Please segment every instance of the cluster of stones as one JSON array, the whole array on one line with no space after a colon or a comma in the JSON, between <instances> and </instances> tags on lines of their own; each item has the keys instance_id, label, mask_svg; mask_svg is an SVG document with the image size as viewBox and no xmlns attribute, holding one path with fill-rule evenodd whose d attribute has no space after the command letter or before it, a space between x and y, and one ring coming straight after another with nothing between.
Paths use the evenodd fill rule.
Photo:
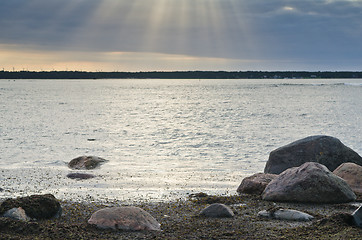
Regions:
<instances>
[{"instance_id":1,"label":"cluster of stones","mask_svg":"<svg viewBox=\"0 0 362 240\"><path fill-rule=\"evenodd\" d=\"M261 195L263 200L279 202L327 203L344 203L354 201L361 198L362 194L362 157L334 137L320 135L305 138L279 148L271 152L263 173L258 173L244 179L237 190L238 193L255 194ZM258 213L261 216L284 216L286 211L266 211ZM356 224L361 226L361 210L357 209L353 214ZM287 215L291 215L290 211Z\"/></svg>"},{"instance_id":2,"label":"cluster of stones","mask_svg":"<svg viewBox=\"0 0 362 240\"><path fill-rule=\"evenodd\" d=\"M261 195L263 200L270 201L316 203L341 203L355 201L357 197L362 195L362 158L355 152L341 143L338 139L327 136L313 136L292 143L272 151L263 173L258 173L244 179L237 190L241 194L245 193ZM88 223L102 229L141 231L147 230L160 231L162 226L149 213L138 207L127 206L100 209L91 215ZM58 200L52 194L46 194L6 200L0 204L0 216L13 218L24 221L45 219L60 217L62 209ZM313 220L313 216L296 210L275 207L258 213L260 217L290 220L305 221ZM219 203L215 203L206 207L199 213L199 217L222 218L230 218L234 216L233 211L226 205ZM92 156L81 156L70 161L68 165L71 169L83 170L94 169L107 160ZM360 206L352 215L354 223L362 228L362 210ZM84 179L94 177L85 173L71 173L67 177Z\"/></svg>"}]
</instances>

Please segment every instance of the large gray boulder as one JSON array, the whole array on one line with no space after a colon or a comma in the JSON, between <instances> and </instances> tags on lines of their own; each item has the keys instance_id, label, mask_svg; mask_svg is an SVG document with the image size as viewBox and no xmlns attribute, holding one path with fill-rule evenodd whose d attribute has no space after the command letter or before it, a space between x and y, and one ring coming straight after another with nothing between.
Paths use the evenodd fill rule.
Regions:
<instances>
[{"instance_id":1,"label":"large gray boulder","mask_svg":"<svg viewBox=\"0 0 362 240\"><path fill-rule=\"evenodd\" d=\"M353 201L357 198L352 190L345 181L328 170L324 165L313 162L308 162L299 167L290 168L286 170L269 183L262 195L263 200L274 201L321 203L341 203Z\"/></svg>"},{"instance_id":2,"label":"large gray boulder","mask_svg":"<svg viewBox=\"0 0 362 240\"><path fill-rule=\"evenodd\" d=\"M338 139L330 136L319 135L317 136L311 136L294 142L272 151L270 154L264 170L265 173L279 174L285 170L292 167L297 167L306 162L317 162L326 166L331 172L343 163L348 162L352 162L362 166L362 157L358 155L355 151L346 146Z\"/></svg>"},{"instance_id":3,"label":"large gray boulder","mask_svg":"<svg viewBox=\"0 0 362 240\"><path fill-rule=\"evenodd\" d=\"M98 167L102 163L106 162L107 160L104 159L96 156L81 156L71 160L68 164L68 167L72 169L85 170L93 169Z\"/></svg>"},{"instance_id":4,"label":"large gray boulder","mask_svg":"<svg viewBox=\"0 0 362 240\"><path fill-rule=\"evenodd\" d=\"M333 171L334 174L340 177L346 181L347 183L356 194L357 195L362 196L362 166L358 165L354 163L342 163L338 168Z\"/></svg>"},{"instance_id":5,"label":"large gray boulder","mask_svg":"<svg viewBox=\"0 0 362 240\"><path fill-rule=\"evenodd\" d=\"M127 207L117 207L107 208L101 209L92 214L92 215L88 221L89 224L96 225L98 228L105 229L123 230L134 231L151 230L160 231L160 225L149 213L142 209L137 207L129 206Z\"/></svg>"},{"instance_id":6,"label":"large gray boulder","mask_svg":"<svg viewBox=\"0 0 362 240\"><path fill-rule=\"evenodd\" d=\"M277 175L275 174L256 173L254 175L244 178L236 191L240 194L244 193L249 194L255 194L259 195L263 192L266 187Z\"/></svg>"}]
</instances>

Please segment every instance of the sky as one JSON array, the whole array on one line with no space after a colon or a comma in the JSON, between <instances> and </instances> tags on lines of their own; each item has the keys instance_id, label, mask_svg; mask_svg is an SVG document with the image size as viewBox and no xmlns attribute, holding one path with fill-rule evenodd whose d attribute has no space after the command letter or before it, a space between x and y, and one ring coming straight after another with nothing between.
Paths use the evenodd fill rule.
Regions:
<instances>
[{"instance_id":1,"label":"sky","mask_svg":"<svg viewBox=\"0 0 362 240\"><path fill-rule=\"evenodd\" d=\"M227 71L362 71L362 0L0 0L0 70L13 71L25 70L34 71L64 70L91 71L192 71L196 70Z\"/></svg>"}]
</instances>

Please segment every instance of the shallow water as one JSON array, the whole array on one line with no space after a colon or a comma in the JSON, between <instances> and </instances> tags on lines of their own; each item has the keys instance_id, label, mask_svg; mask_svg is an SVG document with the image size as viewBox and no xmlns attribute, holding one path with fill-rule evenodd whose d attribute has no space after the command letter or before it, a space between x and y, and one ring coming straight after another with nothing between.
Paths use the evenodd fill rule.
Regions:
<instances>
[{"instance_id":1,"label":"shallow water","mask_svg":"<svg viewBox=\"0 0 362 240\"><path fill-rule=\"evenodd\" d=\"M323 134L339 138L342 142L362 155L362 79L346 79L324 80L317 79L249 80L133 80L0 80L0 165L1 197L9 197L50 192L62 199L95 200L111 199L136 201L141 200L167 200L184 197L189 193L202 191L215 194L234 193L243 178L257 172L262 172L271 150L306 136ZM70 160L81 155L95 155L110 161L89 173L98 175L93 179L79 181L66 178L67 173L72 172L66 165Z\"/></svg>"}]
</instances>

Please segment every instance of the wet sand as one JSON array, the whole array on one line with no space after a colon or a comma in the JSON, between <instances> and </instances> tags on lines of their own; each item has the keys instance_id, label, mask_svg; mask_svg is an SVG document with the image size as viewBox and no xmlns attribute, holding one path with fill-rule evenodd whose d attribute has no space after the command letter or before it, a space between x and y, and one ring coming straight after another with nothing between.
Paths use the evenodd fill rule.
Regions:
<instances>
[{"instance_id":1,"label":"wet sand","mask_svg":"<svg viewBox=\"0 0 362 240\"><path fill-rule=\"evenodd\" d=\"M93 212L104 207L115 206L122 206L120 202L106 202L102 203L92 202L83 203L77 202L61 201L63 212L61 218L35 222L20 222L0 217L0 239L133 239L361 239L362 229L351 225L349 215L362 203L336 204L313 204L277 203L262 201L259 196L249 195L241 196L214 196L194 197L187 200L157 203L149 202L130 204L142 208L147 211L160 222L162 231L137 232L106 230L99 230L86 222ZM306 222L300 222L259 218L256 213L272 207L291 208L309 213L315 217L314 221ZM209 204L217 202L223 203L231 207L235 214L234 218L209 218L199 217L198 213Z\"/></svg>"}]
</instances>

